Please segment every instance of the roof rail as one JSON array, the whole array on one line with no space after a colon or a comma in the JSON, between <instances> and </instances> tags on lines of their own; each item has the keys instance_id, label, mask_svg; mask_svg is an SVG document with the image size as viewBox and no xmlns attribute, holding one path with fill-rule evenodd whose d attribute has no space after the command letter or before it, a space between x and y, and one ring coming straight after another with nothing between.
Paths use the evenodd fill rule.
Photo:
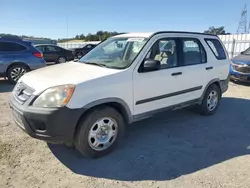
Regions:
<instances>
[{"instance_id":1,"label":"roof rail","mask_svg":"<svg viewBox=\"0 0 250 188\"><path fill-rule=\"evenodd\" d=\"M1 35L0 40L11 40L22 41L22 38L19 37L14 35L4 35L6 36L2 36Z\"/></svg>"},{"instance_id":2,"label":"roof rail","mask_svg":"<svg viewBox=\"0 0 250 188\"><path fill-rule=\"evenodd\" d=\"M213 34L208 34L204 33L194 32L180 31L160 31L155 33L152 35L167 33L174 33L189 34L203 35L212 36L218 36Z\"/></svg>"}]
</instances>

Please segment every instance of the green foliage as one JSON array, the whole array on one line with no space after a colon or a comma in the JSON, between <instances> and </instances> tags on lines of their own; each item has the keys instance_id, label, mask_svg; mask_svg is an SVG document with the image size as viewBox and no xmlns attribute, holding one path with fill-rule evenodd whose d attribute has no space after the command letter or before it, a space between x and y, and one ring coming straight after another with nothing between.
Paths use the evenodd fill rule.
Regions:
<instances>
[{"instance_id":1,"label":"green foliage","mask_svg":"<svg viewBox=\"0 0 250 188\"><path fill-rule=\"evenodd\" d=\"M213 26L211 27L209 27L209 29L203 32L206 34L210 34L219 35L229 34L230 33L226 33L225 28L224 26L218 27L217 28Z\"/></svg>"},{"instance_id":2,"label":"green foliage","mask_svg":"<svg viewBox=\"0 0 250 188\"><path fill-rule=\"evenodd\" d=\"M113 36L120 34L122 33L115 32L111 32L105 31L99 30L101 31L98 31L94 34L92 34L90 33L85 36L84 34L77 35L73 38L63 39L58 39L58 42L65 42L71 40L76 40L93 41L101 41L105 40L110 37Z\"/></svg>"}]
</instances>

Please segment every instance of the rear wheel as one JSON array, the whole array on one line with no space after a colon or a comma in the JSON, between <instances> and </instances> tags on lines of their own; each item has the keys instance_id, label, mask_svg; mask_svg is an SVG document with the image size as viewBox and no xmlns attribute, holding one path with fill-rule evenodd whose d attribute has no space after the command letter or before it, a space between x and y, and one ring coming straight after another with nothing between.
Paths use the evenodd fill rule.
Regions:
<instances>
[{"instance_id":1,"label":"rear wheel","mask_svg":"<svg viewBox=\"0 0 250 188\"><path fill-rule=\"evenodd\" d=\"M26 66L22 65L14 65L10 67L7 72L8 81L11 83L15 83L14 84L19 80L19 78L29 71L29 70Z\"/></svg>"},{"instance_id":2,"label":"rear wheel","mask_svg":"<svg viewBox=\"0 0 250 188\"><path fill-rule=\"evenodd\" d=\"M77 52L76 56L78 60L79 59L83 57L83 55L81 52Z\"/></svg>"},{"instance_id":3,"label":"rear wheel","mask_svg":"<svg viewBox=\"0 0 250 188\"><path fill-rule=\"evenodd\" d=\"M213 84L207 90L204 97L201 105L200 106L200 110L201 114L206 115L206 116L214 114L217 110L220 103L221 96L221 92L219 87L217 85Z\"/></svg>"},{"instance_id":4,"label":"rear wheel","mask_svg":"<svg viewBox=\"0 0 250 188\"><path fill-rule=\"evenodd\" d=\"M124 127L125 127L124 123L123 118L119 112L115 109L111 107L106 106L102 107L99 107L90 111L88 114L86 114L80 123L77 132L75 140L75 147L84 155L91 158L98 158L103 156L109 153L114 150L114 149L121 140L123 136L124 132Z\"/></svg>"}]
</instances>

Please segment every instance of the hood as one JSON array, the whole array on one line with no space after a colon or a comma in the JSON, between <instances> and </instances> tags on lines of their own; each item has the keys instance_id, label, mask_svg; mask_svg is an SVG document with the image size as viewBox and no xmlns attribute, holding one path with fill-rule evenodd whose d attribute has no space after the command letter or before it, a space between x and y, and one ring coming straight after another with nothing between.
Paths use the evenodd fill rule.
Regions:
<instances>
[{"instance_id":1,"label":"hood","mask_svg":"<svg viewBox=\"0 0 250 188\"><path fill-rule=\"evenodd\" d=\"M247 64L250 65L250 56L248 55L239 55L235 57L232 59L232 62L237 63Z\"/></svg>"},{"instance_id":2,"label":"hood","mask_svg":"<svg viewBox=\"0 0 250 188\"><path fill-rule=\"evenodd\" d=\"M109 75L117 73L123 71L123 70L104 68L106 67L100 67L93 65L88 65L83 63L73 62L69 62L62 64L54 65L32 71L28 73L21 77L20 81L21 81L30 87L31 87L36 90L35 91L35 95L41 92L50 87L67 84L72 84L76 85L83 82Z\"/></svg>"}]
</instances>

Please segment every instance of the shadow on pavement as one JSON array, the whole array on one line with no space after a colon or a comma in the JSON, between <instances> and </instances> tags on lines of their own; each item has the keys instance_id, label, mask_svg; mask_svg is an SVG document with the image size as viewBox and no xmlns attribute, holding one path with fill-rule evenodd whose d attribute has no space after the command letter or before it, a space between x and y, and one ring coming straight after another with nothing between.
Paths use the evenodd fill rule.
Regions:
<instances>
[{"instance_id":1,"label":"shadow on pavement","mask_svg":"<svg viewBox=\"0 0 250 188\"><path fill-rule=\"evenodd\" d=\"M14 84L10 84L7 80L0 79L0 93L9 92L11 92L13 90L14 86Z\"/></svg>"},{"instance_id":2,"label":"shadow on pavement","mask_svg":"<svg viewBox=\"0 0 250 188\"><path fill-rule=\"evenodd\" d=\"M113 153L103 158L95 160L87 159L83 157L76 151L60 145L53 145L49 144L49 147L58 160L62 162L65 166L75 173L88 176L127 181L156 180L170 180L186 174L192 173L236 157L245 155L250 153L249 147L250 145L250 100L234 98L223 98L221 105L218 111L215 115L208 117L201 116L186 110L171 112L133 124L128 127L128 137L124 139L124 144L117 150Z\"/></svg>"}]
</instances>

